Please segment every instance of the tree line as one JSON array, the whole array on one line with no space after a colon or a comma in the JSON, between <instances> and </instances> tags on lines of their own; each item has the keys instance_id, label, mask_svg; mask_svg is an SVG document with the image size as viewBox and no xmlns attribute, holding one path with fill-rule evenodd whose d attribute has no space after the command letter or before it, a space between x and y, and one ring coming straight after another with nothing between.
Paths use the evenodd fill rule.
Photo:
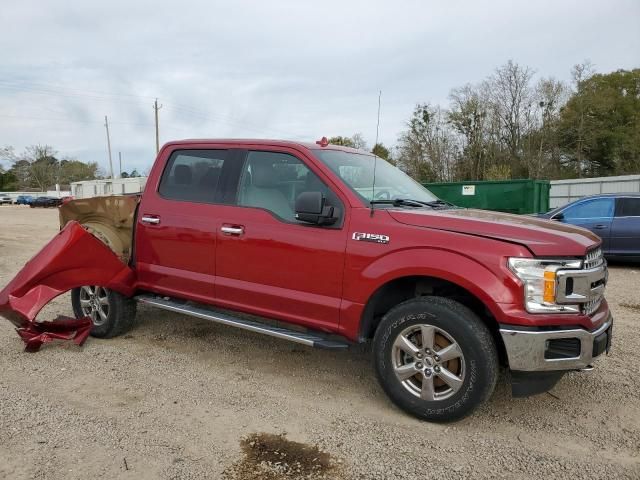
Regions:
<instances>
[{"instance_id":1,"label":"tree line","mask_svg":"<svg viewBox=\"0 0 640 480\"><path fill-rule=\"evenodd\" d=\"M46 145L34 145L26 147L22 152L16 152L14 148L9 146L0 149L0 160L8 161L11 166L5 170L0 164L0 191L17 191L33 189L44 191L50 189L56 184L67 186L73 182L104 178L104 174L100 169L97 162L83 162L74 158L66 157L59 158L58 152L52 146ZM136 169L129 172L121 172L121 178L129 178L141 176Z\"/></svg>"},{"instance_id":2,"label":"tree line","mask_svg":"<svg viewBox=\"0 0 640 480\"><path fill-rule=\"evenodd\" d=\"M427 103L417 104L393 150L380 144L371 149L379 156L390 159L418 181L496 180L516 178L555 179L605 176L640 173L640 69L620 70L606 74L595 74L589 62L573 66L570 84L550 77L534 80L534 70L509 60L481 82L452 89L447 107ZM357 134L352 137L333 137L329 142L355 147L363 138Z\"/></svg>"}]
</instances>

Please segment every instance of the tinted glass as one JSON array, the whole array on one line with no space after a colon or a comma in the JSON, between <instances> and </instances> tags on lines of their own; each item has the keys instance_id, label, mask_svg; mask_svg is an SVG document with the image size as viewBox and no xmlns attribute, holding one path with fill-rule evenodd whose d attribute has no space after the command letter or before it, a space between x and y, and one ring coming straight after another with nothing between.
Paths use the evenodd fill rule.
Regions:
<instances>
[{"instance_id":1,"label":"tinted glass","mask_svg":"<svg viewBox=\"0 0 640 480\"><path fill-rule=\"evenodd\" d=\"M251 151L248 155L241 178L238 199L239 205L266 209L285 221L295 222L295 200L300 193L308 191L321 192L327 199L327 204L336 203L335 197L325 184L303 163L295 157L286 153Z\"/></svg>"},{"instance_id":2,"label":"tinted glass","mask_svg":"<svg viewBox=\"0 0 640 480\"><path fill-rule=\"evenodd\" d=\"M566 209L562 212L565 219L568 220L586 219L597 218L609 218L613 216L614 204L614 198L602 198L584 202Z\"/></svg>"},{"instance_id":3,"label":"tinted glass","mask_svg":"<svg viewBox=\"0 0 640 480\"><path fill-rule=\"evenodd\" d=\"M619 206L617 211L616 216L623 217L632 217L630 216L640 217L640 198L619 198L618 200Z\"/></svg>"},{"instance_id":4,"label":"tinted glass","mask_svg":"<svg viewBox=\"0 0 640 480\"><path fill-rule=\"evenodd\" d=\"M228 154L228 150L183 150L174 152L168 162L161 180L159 190L160 195L168 199L201 203L215 203L217 196L217 192L221 171Z\"/></svg>"}]
</instances>

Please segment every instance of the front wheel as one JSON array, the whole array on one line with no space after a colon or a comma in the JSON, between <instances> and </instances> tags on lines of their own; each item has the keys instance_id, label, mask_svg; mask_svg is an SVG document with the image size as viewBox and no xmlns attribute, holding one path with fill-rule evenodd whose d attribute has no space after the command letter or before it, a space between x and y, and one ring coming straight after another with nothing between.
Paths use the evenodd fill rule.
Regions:
<instances>
[{"instance_id":1,"label":"front wheel","mask_svg":"<svg viewBox=\"0 0 640 480\"><path fill-rule=\"evenodd\" d=\"M498 361L496 348L492 335L486 326L471 310L459 303L443 297L421 297L404 302L393 308L383 318L374 336L374 349L376 373L383 388L394 403L407 412L422 419L439 422L453 421L464 417L488 399L493 391L498 375Z\"/></svg>"},{"instance_id":2,"label":"front wheel","mask_svg":"<svg viewBox=\"0 0 640 480\"><path fill-rule=\"evenodd\" d=\"M136 301L114 291L98 286L85 286L71 290L72 308L77 319L87 317L91 318L93 324L91 335L98 338L111 338L125 333L133 327L136 314Z\"/></svg>"}]
</instances>

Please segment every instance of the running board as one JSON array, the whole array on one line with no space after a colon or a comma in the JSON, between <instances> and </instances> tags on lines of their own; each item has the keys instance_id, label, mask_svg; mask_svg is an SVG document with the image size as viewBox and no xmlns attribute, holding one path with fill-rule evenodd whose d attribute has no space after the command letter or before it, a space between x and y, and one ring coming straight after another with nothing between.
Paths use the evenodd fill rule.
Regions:
<instances>
[{"instance_id":1,"label":"running board","mask_svg":"<svg viewBox=\"0 0 640 480\"><path fill-rule=\"evenodd\" d=\"M267 335L313 347L328 349L345 349L349 347L349 343L336 340L330 340L318 334L301 332L248 320L215 310L204 305L172 299L171 298L145 294L134 297L139 303L153 306L162 309L195 317Z\"/></svg>"}]
</instances>

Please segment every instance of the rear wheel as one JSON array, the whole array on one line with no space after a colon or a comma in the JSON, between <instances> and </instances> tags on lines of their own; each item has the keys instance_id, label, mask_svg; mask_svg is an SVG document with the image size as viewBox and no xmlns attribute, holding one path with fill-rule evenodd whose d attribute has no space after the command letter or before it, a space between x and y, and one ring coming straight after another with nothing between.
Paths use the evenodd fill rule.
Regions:
<instances>
[{"instance_id":1,"label":"rear wheel","mask_svg":"<svg viewBox=\"0 0 640 480\"><path fill-rule=\"evenodd\" d=\"M474 313L464 306L447 298L435 297L423 297L404 302L390 310L384 317L375 334L374 345L376 373L384 390L399 407L417 417L431 421L450 421L459 419L467 415L489 398L494 388L498 374L498 361L496 348L490 331Z\"/></svg>"},{"instance_id":2,"label":"rear wheel","mask_svg":"<svg viewBox=\"0 0 640 480\"><path fill-rule=\"evenodd\" d=\"M72 305L76 318L90 317L93 323L91 335L100 338L111 338L122 334L131 329L134 323L136 314L136 301L119 293L100 286L84 286L72 290L71 295Z\"/></svg>"}]
</instances>

